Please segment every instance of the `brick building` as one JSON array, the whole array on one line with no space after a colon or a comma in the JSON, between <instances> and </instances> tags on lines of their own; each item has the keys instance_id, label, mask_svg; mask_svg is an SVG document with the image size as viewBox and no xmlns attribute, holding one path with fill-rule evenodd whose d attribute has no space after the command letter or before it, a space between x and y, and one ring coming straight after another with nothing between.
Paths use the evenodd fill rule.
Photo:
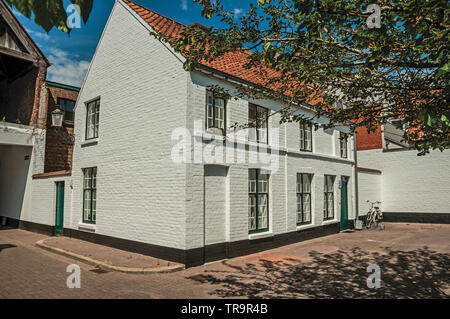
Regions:
<instances>
[{"instance_id":1,"label":"brick building","mask_svg":"<svg viewBox=\"0 0 450 319\"><path fill-rule=\"evenodd\" d=\"M53 82L47 81L48 93L48 100L47 123L46 129L47 137L45 163L45 173L64 171L72 171L73 140L74 126L74 110L80 89L80 88ZM51 126L51 113L57 109L58 106L65 114L62 128L55 128Z\"/></svg>"},{"instance_id":2,"label":"brick building","mask_svg":"<svg viewBox=\"0 0 450 319\"><path fill-rule=\"evenodd\" d=\"M80 89L60 84L46 81L47 68L51 65L45 56L16 18L5 2L0 0L0 223L7 222L14 225L20 225L24 228L32 228L36 221L33 215L33 211L36 198L40 196L36 179L62 170L66 174L70 173L71 167L73 145L72 141L73 131L73 109ZM68 118L62 129L52 128L51 114L58 103L66 107Z\"/></svg>"}]
</instances>

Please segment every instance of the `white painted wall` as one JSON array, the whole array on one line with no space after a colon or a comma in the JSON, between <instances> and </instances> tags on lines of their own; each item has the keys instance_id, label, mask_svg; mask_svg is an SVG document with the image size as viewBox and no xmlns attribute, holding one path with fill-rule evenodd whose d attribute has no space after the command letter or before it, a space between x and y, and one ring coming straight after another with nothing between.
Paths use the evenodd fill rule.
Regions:
<instances>
[{"instance_id":1,"label":"white painted wall","mask_svg":"<svg viewBox=\"0 0 450 319\"><path fill-rule=\"evenodd\" d=\"M424 213L450 213L450 149L443 152L438 151L434 151L423 157L417 157L417 151L400 151L382 152L382 150L358 151L358 159L360 167L376 169L382 171L381 182L381 197L383 210L387 212ZM360 189L368 191L367 183L371 181L363 179L360 179ZM374 188L372 197L378 197L377 192ZM364 198L360 194L360 203Z\"/></svg>"},{"instance_id":2,"label":"white painted wall","mask_svg":"<svg viewBox=\"0 0 450 319\"><path fill-rule=\"evenodd\" d=\"M73 160L73 181L74 187L70 227L83 230L82 219L82 168L97 167L97 220L95 233L158 245L185 249L186 166L172 163L171 156L171 132L178 127L186 127L187 83L187 74L182 68L182 64L176 55L150 35L145 23L119 1L115 5L94 57L88 74L78 99L75 116L75 131L76 141ZM86 111L85 101L101 96L99 138L94 144L84 146Z\"/></svg>"},{"instance_id":3,"label":"white painted wall","mask_svg":"<svg viewBox=\"0 0 450 319\"><path fill-rule=\"evenodd\" d=\"M58 176L56 177L50 177L35 179L32 180L31 200L32 206L30 218L21 220L30 221L36 223L46 225L55 226L56 218L56 182L65 182L64 205L64 228L69 228L70 224L71 203L72 197L71 176Z\"/></svg>"},{"instance_id":4,"label":"white painted wall","mask_svg":"<svg viewBox=\"0 0 450 319\"><path fill-rule=\"evenodd\" d=\"M366 202L369 200L371 202L382 201L381 188L382 190L382 181L383 175L377 173L369 172L358 172L359 184L359 216L365 216L371 207L371 204ZM383 207L383 205L380 206Z\"/></svg>"},{"instance_id":5,"label":"white painted wall","mask_svg":"<svg viewBox=\"0 0 450 319\"><path fill-rule=\"evenodd\" d=\"M336 128L330 135L320 130L314 133L314 153L299 152L299 123L280 124L280 115L274 115L269 122L269 137L274 129L279 129L279 144L278 169L272 173L270 178L269 219L270 228L269 233L278 234L289 232L336 222L340 221L340 191L338 187L338 180L343 176L351 177L348 185L349 203L349 219L355 219L355 194L352 182L354 175L354 168L352 158L352 138L349 142L349 150L350 159L341 159L335 150L339 150L339 132ZM247 162L242 164L234 163L226 164L229 168L228 174L229 186L227 217L227 235L228 241L237 241L256 237L248 234L248 168L260 168L261 164L251 164ZM204 165L193 163L188 165L188 172L186 237L188 249L202 247L203 243L203 209ZM188 104L189 128L192 132L194 119L204 124L205 115L207 85L220 85L231 92L233 88L230 84L209 76L198 73L192 73L188 91ZM313 185L313 225L297 228L296 221L296 173L309 173L314 174ZM335 220L323 222L323 214L324 175L336 175L335 192ZM233 99L227 102L227 123L239 123L244 124L248 122L248 101L243 99ZM261 105L274 110L281 108L276 102L258 101ZM251 151L246 151L246 159ZM218 225L218 231L222 226Z\"/></svg>"},{"instance_id":6,"label":"white painted wall","mask_svg":"<svg viewBox=\"0 0 450 319\"><path fill-rule=\"evenodd\" d=\"M28 206L29 206L30 193L29 189L30 185L28 185L31 168L31 161L32 147L22 146L0 145L0 216L12 218L20 220L22 216L27 215ZM24 157L30 157L27 159Z\"/></svg>"},{"instance_id":7,"label":"white painted wall","mask_svg":"<svg viewBox=\"0 0 450 319\"><path fill-rule=\"evenodd\" d=\"M34 129L32 127L8 123L0 123L0 215L14 219L35 222L40 219L33 214L35 206L32 196L33 184L32 176L35 174L43 173L44 169L45 149L45 142L46 136L45 131Z\"/></svg>"}]
</instances>

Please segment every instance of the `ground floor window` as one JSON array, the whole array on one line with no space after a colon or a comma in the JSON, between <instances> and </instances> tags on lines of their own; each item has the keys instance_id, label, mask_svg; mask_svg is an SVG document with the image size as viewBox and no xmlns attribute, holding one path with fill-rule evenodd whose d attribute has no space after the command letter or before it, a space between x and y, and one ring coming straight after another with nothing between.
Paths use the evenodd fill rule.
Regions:
<instances>
[{"instance_id":1,"label":"ground floor window","mask_svg":"<svg viewBox=\"0 0 450 319\"><path fill-rule=\"evenodd\" d=\"M96 182L97 168L87 168L83 170L83 222L95 224L96 222Z\"/></svg>"},{"instance_id":2,"label":"ground floor window","mask_svg":"<svg viewBox=\"0 0 450 319\"><path fill-rule=\"evenodd\" d=\"M249 169L249 196L248 200L249 208L248 206L249 212L248 216L249 220L249 232L252 233L267 231L269 230L269 175L261 173L260 169Z\"/></svg>"},{"instance_id":3,"label":"ground floor window","mask_svg":"<svg viewBox=\"0 0 450 319\"><path fill-rule=\"evenodd\" d=\"M324 196L324 220L330 220L334 219L334 188L335 176L325 175Z\"/></svg>"},{"instance_id":4,"label":"ground floor window","mask_svg":"<svg viewBox=\"0 0 450 319\"><path fill-rule=\"evenodd\" d=\"M297 225L303 225L311 223L311 188L312 174L297 174Z\"/></svg>"}]
</instances>

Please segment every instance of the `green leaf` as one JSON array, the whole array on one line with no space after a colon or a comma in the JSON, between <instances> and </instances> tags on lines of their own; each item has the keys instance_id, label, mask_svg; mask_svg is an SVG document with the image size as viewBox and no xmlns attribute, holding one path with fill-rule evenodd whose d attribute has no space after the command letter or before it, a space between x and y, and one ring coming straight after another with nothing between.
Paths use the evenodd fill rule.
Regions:
<instances>
[{"instance_id":1,"label":"green leaf","mask_svg":"<svg viewBox=\"0 0 450 319\"><path fill-rule=\"evenodd\" d=\"M64 8L62 0L42 0L34 2L33 11L35 15L35 20L36 24L42 27L47 33L55 26L62 31L68 33L69 29L66 24L67 18L67 14Z\"/></svg>"},{"instance_id":2,"label":"green leaf","mask_svg":"<svg viewBox=\"0 0 450 319\"><path fill-rule=\"evenodd\" d=\"M19 12L25 16L25 17L30 18L33 11L34 4L34 0L6 0L7 2L10 6L14 6Z\"/></svg>"},{"instance_id":3,"label":"green leaf","mask_svg":"<svg viewBox=\"0 0 450 319\"><path fill-rule=\"evenodd\" d=\"M71 0L72 3L77 5L80 7L81 11L81 13L80 13L84 23L86 24L93 8L93 0Z\"/></svg>"},{"instance_id":4,"label":"green leaf","mask_svg":"<svg viewBox=\"0 0 450 319\"><path fill-rule=\"evenodd\" d=\"M188 60L183 63L183 68L186 72L190 71L190 63Z\"/></svg>"},{"instance_id":5,"label":"green leaf","mask_svg":"<svg viewBox=\"0 0 450 319\"><path fill-rule=\"evenodd\" d=\"M67 13L63 0L6 0L9 5L13 6L22 14L29 19L34 12L34 20L36 24L44 29L47 33L54 27L69 34L71 30L67 25ZM93 0L71 0L71 3L79 6L81 11L80 14L85 24L87 22L93 8Z\"/></svg>"}]
</instances>

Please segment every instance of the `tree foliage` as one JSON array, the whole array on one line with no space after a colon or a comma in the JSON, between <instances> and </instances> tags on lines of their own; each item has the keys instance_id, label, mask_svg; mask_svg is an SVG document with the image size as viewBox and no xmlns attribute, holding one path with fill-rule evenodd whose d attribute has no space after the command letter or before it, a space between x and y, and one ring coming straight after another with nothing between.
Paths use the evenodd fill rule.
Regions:
<instances>
[{"instance_id":1,"label":"tree foliage","mask_svg":"<svg viewBox=\"0 0 450 319\"><path fill-rule=\"evenodd\" d=\"M196 26L186 28L181 38L168 38L160 34L187 58L189 67L193 68L206 61L211 61L230 51L251 51L246 67L252 72L257 72L266 82L258 86L240 88L242 93L251 97L284 99L288 104L283 113L283 121L303 119L294 115L298 105L312 100L318 116L327 116L333 126L337 123L351 123L352 128L365 127L370 131L392 118L399 119L410 127L403 137L424 155L431 149L444 149L450 146L449 71L449 3L445 0L382 0L378 1L346 0L258 0L240 17L224 8L220 0L193 0L203 6L202 15L207 18L217 17L224 23L226 27L200 28ZM367 21L373 12L365 12L369 3L378 4L381 9L381 28L368 28ZM343 100L346 109L329 107L337 100ZM277 72L275 77L267 67Z\"/></svg>"},{"instance_id":2,"label":"tree foliage","mask_svg":"<svg viewBox=\"0 0 450 319\"><path fill-rule=\"evenodd\" d=\"M370 131L392 118L399 119L410 127L405 133L404 139L413 145L423 155L431 149L446 149L450 144L449 71L449 2L444 0L258 0L243 14L238 16L231 11L225 9L220 0L192 0L203 6L202 15L206 18L218 17L226 27L201 28L195 25L184 30L181 38L169 38L163 34L158 35L187 57L186 67L193 68L205 61L211 61L230 51L243 51L252 52L246 65L249 71L258 73L264 82L254 86L239 86L240 93L250 97L283 99L287 105L283 113L283 121L304 121L302 117L296 115L297 106L306 102L313 104L318 116L327 116L330 120L330 126L339 123L351 123L352 128L365 127ZM65 32L71 32L66 23L67 14L63 7L63 0L6 0L28 18L34 13L35 22L49 32L53 26ZM379 5L381 12L381 27L369 29L367 23L372 13L365 10L371 3ZM70 0L80 6L82 18L86 22L92 9L93 0ZM329 107L337 100L341 100L346 104L346 109Z\"/></svg>"},{"instance_id":3,"label":"tree foliage","mask_svg":"<svg viewBox=\"0 0 450 319\"><path fill-rule=\"evenodd\" d=\"M20 13L30 19L34 13L34 20L36 24L44 29L47 33L54 27L69 34L71 30L67 23L68 16L63 4L63 0L6 0L8 4L15 7ZM87 22L93 7L93 0L70 0L72 4L80 6L80 15L85 23Z\"/></svg>"}]
</instances>

